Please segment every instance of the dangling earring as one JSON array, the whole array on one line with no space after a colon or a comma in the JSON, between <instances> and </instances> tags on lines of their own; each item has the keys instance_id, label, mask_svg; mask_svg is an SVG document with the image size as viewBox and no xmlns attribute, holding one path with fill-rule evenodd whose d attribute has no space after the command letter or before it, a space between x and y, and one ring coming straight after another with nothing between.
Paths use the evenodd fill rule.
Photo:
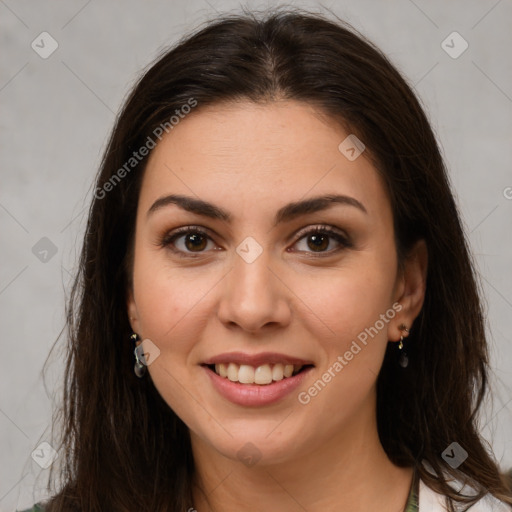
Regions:
<instances>
[{"instance_id":1,"label":"dangling earring","mask_svg":"<svg viewBox=\"0 0 512 512\"><path fill-rule=\"evenodd\" d=\"M140 340L139 336L134 332L129 338L136 344L134 351L135 359L134 372L137 377L141 378L145 375L146 371L146 365L144 365L139 357L139 350L140 343L138 346L136 342Z\"/></svg>"},{"instance_id":2,"label":"dangling earring","mask_svg":"<svg viewBox=\"0 0 512 512\"><path fill-rule=\"evenodd\" d=\"M398 361L401 367L405 368L408 366L408 362L409 362L408 356L404 349L404 337L402 334L398 343L398 349L400 353ZM399 327L400 331L405 331L408 335L411 331L403 324L402 323Z\"/></svg>"}]
</instances>

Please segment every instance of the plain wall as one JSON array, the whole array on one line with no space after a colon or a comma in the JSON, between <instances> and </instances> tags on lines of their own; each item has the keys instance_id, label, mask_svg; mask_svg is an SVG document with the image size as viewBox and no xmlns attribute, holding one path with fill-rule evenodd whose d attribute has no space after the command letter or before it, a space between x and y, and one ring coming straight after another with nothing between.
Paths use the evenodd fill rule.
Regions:
<instances>
[{"instance_id":1,"label":"plain wall","mask_svg":"<svg viewBox=\"0 0 512 512\"><path fill-rule=\"evenodd\" d=\"M46 391L41 376L42 365L64 324L64 301L75 266L94 176L120 104L142 69L152 61L160 50L217 13L240 8L239 2L206 0L168 1L55 1L37 2L6 0L0 2L1 51L0 56L0 224L1 228L0 277L1 352L0 365L0 512L25 507L43 497L48 470L41 469L31 457L32 451L48 438L53 396L59 388L63 354L57 352L49 368ZM494 402L482 417L483 431L505 469L512 466L512 275L512 149L512 29L512 2L491 0L455 1L352 1L324 3L379 45L413 85L424 104L442 146L481 278L487 306L494 376ZM30 45L45 30L59 43L56 51L44 60ZM440 45L455 30L470 45L457 59L448 55ZM326 12L317 2L295 2L290 4ZM248 8L263 8L266 3L246 2ZM460 48L461 40L455 40L453 52ZM44 51L50 48L47 38Z\"/></svg>"}]
</instances>

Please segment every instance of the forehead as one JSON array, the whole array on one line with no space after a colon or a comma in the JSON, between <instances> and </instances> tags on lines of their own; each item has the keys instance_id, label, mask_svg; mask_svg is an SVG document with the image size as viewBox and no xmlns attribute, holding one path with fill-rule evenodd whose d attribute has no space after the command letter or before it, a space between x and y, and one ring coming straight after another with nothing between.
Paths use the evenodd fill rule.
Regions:
<instances>
[{"instance_id":1,"label":"forehead","mask_svg":"<svg viewBox=\"0 0 512 512\"><path fill-rule=\"evenodd\" d=\"M354 160L349 160L339 149L340 144L350 135L336 122L304 102L286 101L256 104L247 100L235 103L227 103L203 108L199 105L194 111L179 121L168 134L164 135L153 151L147 164L141 192L140 203L147 211L153 201L165 194L178 193L193 195L210 202L224 204L228 210L260 212L268 207L275 211L277 204L326 193L340 193L354 197L365 205L371 215L390 208L381 178L364 153Z\"/></svg>"}]
</instances>

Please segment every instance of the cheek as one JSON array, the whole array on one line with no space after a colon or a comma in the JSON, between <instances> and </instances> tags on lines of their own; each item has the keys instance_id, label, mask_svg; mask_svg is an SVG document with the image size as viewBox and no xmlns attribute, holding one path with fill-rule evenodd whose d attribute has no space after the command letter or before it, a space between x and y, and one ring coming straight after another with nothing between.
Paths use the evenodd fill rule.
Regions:
<instances>
[{"instance_id":1,"label":"cheek","mask_svg":"<svg viewBox=\"0 0 512 512\"><path fill-rule=\"evenodd\" d=\"M316 381L303 391L301 402L317 412L329 407L333 412L333 424L338 424L355 413L363 403L368 405L368 411L372 410L374 385L381 366L388 341L387 330L389 324L396 314L393 304L393 295L396 276L396 259L393 245L389 244L388 251L368 251L359 253L345 267L318 281L315 287L310 291L307 303L331 330L330 336L323 338L323 345L327 358ZM333 404L343 405L333 408Z\"/></svg>"},{"instance_id":2,"label":"cheek","mask_svg":"<svg viewBox=\"0 0 512 512\"><path fill-rule=\"evenodd\" d=\"M304 313L309 309L310 313L303 316L311 319L310 328L316 325L315 329L320 336L320 324L324 339L331 339L336 349L341 350L367 328L374 325L377 320L391 308L392 304L396 274L396 261L392 254L385 260L383 255L368 251L369 252L355 254L345 261L343 265L331 272L318 273L308 278L299 277L293 290L306 306ZM386 332L379 323L380 330Z\"/></svg>"},{"instance_id":3,"label":"cheek","mask_svg":"<svg viewBox=\"0 0 512 512\"><path fill-rule=\"evenodd\" d=\"M203 300L216 282L215 273L207 270L203 267L177 267L163 249L149 246L147 242L141 241L135 252L134 273L133 279L135 300L143 334L148 337L153 336L159 339L164 339L178 328L180 323L190 323L189 318L201 310Z\"/></svg>"},{"instance_id":4,"label":"cheek","mask_svg":"<svg viewBox=\"0 0 512 512\"><path fill-rule=\"evenodd\" d=\"M395 317L396 313L392 306L390 288L383 274L380 281L360 279L353 275L340 277L336 280L332 279L325 283L324 290L329 290L328 300L318 291L310 296L308 303L313 310L320 312L319 316L332 332L321 338L318 326L315 332L317 340L321 343L324 356L318 372L299 392L298 400L305 408L303 413L321 417L327 409L331 412L330 421L319 427L315 422L308 423L311 429L320 428L327 437L335 435L340 424L350 424L350 419L358 414L370 416L375 407L375 383L381 367L388 342L387 330L390 321Z\"/></svg>"},{"instance_id":5,"label":"cheek","mask_svg":"<svg viewBox=\"0 0 512 512\"><path fill-rule=\"evenodd\" d=\"M208 272L199 268L175 269L161 254L151 250L142 250L136 256L134 271L134 294L140 325L140 337L149 338L160 350L159 361L155 361L155 367L149 369L152 374L157 372L157 367L161 366L177 377L183 375L193 353L194 345L201 336L210 315L208 315L208 295L216 285L215 272Z\"/></svg>"},{"instance_id":6,"label":"cheek","mask_svg":"<svg viewBox=\"0 0 512 512\"><path fill-rule=\"evenodd\" d=\"M175 269L159 254L150 250L142 251L136 255L134 270L134 293L141 329L140 337L149 338L161 352L148 369L155 387L170 407L188 424L193 424L194 418L202 418L202 422L208 420L202 417L203 411L190 396L200 396L197 390L189 390L191 377L197 369L193 363L194 349L208 321L208 293L218 280L212 279L212 272L208 273L195 269Z\"/></svg>"}]
</instances>

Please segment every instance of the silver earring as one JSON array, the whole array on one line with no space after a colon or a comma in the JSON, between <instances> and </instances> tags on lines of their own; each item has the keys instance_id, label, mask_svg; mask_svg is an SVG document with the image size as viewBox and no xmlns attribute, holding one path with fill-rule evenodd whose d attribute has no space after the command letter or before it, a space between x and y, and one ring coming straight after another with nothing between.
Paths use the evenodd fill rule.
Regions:
<instances>
[{"instance_id":1,"label":"silver earring","mask_svg":"<svg viewBox=\"0 0 512 512\"><path fill-rule=\"evenodd\" d=\"M398 349L400 353L399 359L398 361L401 367L405 368L408 366L408 362L409 362L408 356L404 349L404 337L405 336L401 335L398 345ZM404 331L408 334L410 333L409 329L403 324L402 323L399 327L400 331Z\"/></svg>"},{"instance_id":2,"label":"silver earring","mask_svg":"<svg viewBox=\"0 0 512 512\"><path fill-rule=\"evenodd\" d=\"M141 378L145 375L146 371L146 365L144 365L141 361L139 357L139 352L138 348L139 348L136 343L140 338L139 337L136 333L133 333L130 337L131 340L135 343L134 354L135 357L134 372L137 377Z\"/></svg>"}]
</instances>

